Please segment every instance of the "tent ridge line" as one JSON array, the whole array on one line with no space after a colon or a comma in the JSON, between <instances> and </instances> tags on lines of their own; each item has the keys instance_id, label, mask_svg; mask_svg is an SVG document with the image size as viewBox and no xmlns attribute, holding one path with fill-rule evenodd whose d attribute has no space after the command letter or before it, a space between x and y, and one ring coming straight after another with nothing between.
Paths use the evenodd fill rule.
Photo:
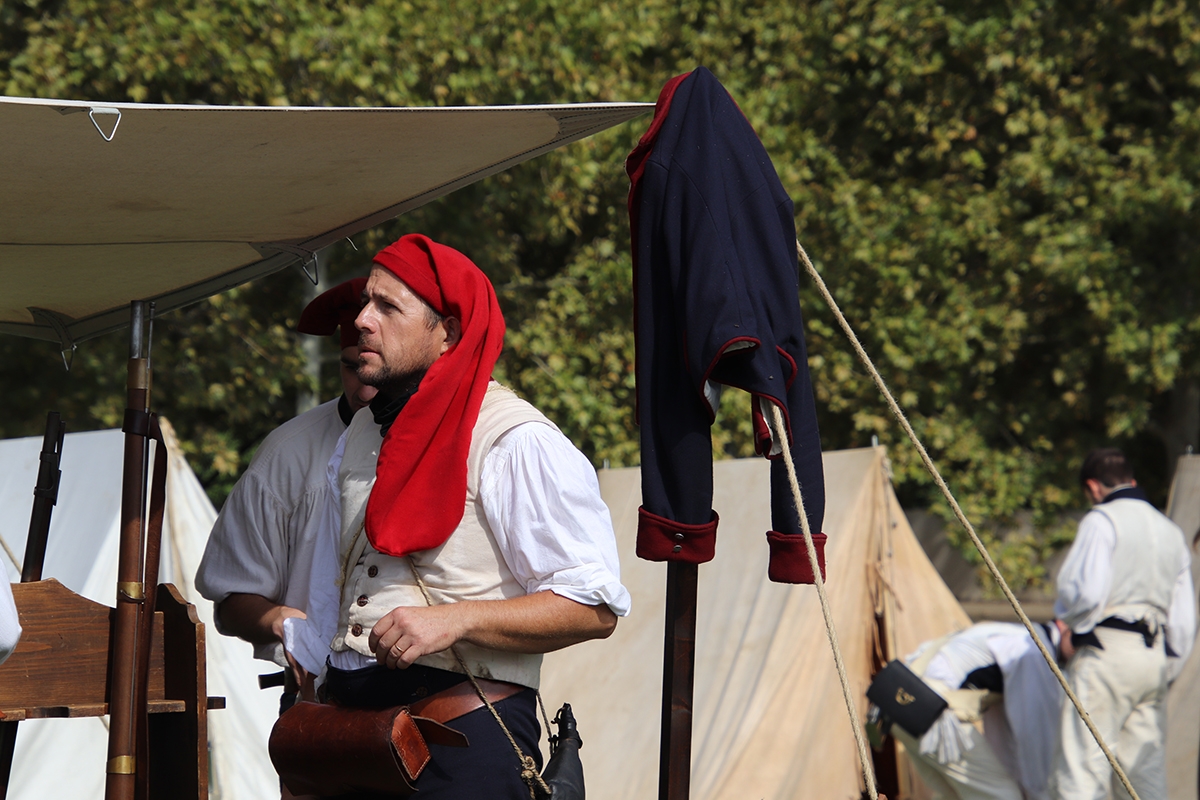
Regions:
<instances>
[{"instance_id":1,"label":"tent ridge line","mask_svg":"<svg viewBox=\"0 0 1200 800\"><path fill-rule=\"evenodd\" d=\"M170 104L162 104L59 99L0 95L0 103L47 107L61 114L82 112L99 106L138 111L226 111L284 113L315 112L407 113L444 112L504 112L551 113L561 110L606 110L639 109L639 113L647 113L655 104L640 101L628 102L616 101L585 103L488 105L480 106L270 106L248 105Z\"/></svg>"}]
</instances>

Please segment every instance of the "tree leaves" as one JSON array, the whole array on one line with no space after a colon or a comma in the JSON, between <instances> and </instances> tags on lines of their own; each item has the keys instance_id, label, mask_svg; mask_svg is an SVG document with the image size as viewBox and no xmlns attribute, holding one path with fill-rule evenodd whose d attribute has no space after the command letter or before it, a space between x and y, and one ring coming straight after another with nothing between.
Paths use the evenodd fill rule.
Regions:
<instances>
[{"instance_id":1,"label":"tree leaves","mask_svg":"<svg viewBox=\"0 0 1200 800\"><path fill-rule=\"evenodd\" d=\"M1130 0L1116 5L977 0L949 6L928 0L822 0L792 4L716 0L627 4L532 0L477 4L437 0L325 3L206 0L169 11L153 4L87 0L0 5L0 87L10 94L166 102L409 105L652 100L669 77L704 63L724 82L764 142L794 200L801 239L967 507L976 518L1000 523L1026 510L1045 528L1060 510L1080 504L1073 472L1087 447L1112 441L1131 449L1142 482L1162 499L1173 458L1199 435L1196 292L1198 273L1196 175L1200 173L1200 11L1181 0ZM420 230L468 252L497 283L510 332L500 372L543 409L598 463L636 464L637 441L632 419L632 314L623 161L649 119L568 146L420 209L328 253L331 280L365 272L369 254L402 232ZM301 278L289 272L161 320L159 396L217 499L263 434L288 416L308 384L290 327L305 295ZM919 465L810 286L801 284L814 380L826 448L888 443L905 502L938 504ZM121 350L114 338L85 345L72 378L47 375L55 354L40 344L0 342L8 395L5 433L30 433L48 401L73 409L77 425L110 424L119 406ZM748 420L741 397L729 391L713 439L719 454L749 454ZM1050 539L1012 546L1016 582L1035 579ZM332 368L323 377L323 394L336 392Z\"/></svg>"}]
</instances>

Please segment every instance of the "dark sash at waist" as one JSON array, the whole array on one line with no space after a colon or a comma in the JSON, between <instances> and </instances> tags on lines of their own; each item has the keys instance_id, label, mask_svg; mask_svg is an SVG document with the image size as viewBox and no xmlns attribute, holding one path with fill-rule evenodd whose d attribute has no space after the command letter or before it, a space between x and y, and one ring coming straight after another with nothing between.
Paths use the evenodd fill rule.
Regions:
<instances>
[{"instance_id":1,"label":"dark sash at waist","mask_svg":"<svg viewBox=\"0 0 1200 800\"><path fill-rule=\"evenodd\" d=\"M1147 648L1153 647L1157 634L1157 628L1152 626L1144 620L1130 622L1114 617L1109 617L1100 622L1095 626L1141 634ZM1071 633L1072 645L1076 648L1087 645L1103 651L1103 646L1093 630L1083 634Z\"/></svg>"}]
</instances>

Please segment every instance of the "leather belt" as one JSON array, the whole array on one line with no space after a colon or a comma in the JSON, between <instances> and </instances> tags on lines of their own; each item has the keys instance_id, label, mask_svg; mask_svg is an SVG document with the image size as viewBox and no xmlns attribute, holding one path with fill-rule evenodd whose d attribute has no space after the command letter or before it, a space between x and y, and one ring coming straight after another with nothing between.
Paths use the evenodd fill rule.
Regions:
<instances>
[{"instance_id":1,"label":"leather belt","mask_svg":"<svg viewBox=\"0 0 1200 800\"><path fill-rule=\"evenodd\" d=\"M443 724L483 707L484 703L468 679L460 683L415 702L409 706L412 716L428 718ZM526 689L526 687L517 684L476 678L476 682L493 705Z\"/></svg>"},{"instance_id":2,"label":"leather belt","mask_svg":"<svg viewBox=\"0 0 1200 800\"><path fill-rule=\"evenodd\" d=\"M1130 622L1114 617L1109 617L1097 623L1096 627L1102 627L1140 634L1147 648L1152 648L1157 637L1158 630L1153 629L1144 619L1136 622ZM1071 633L1072 645L1077 648L1084 645L1103 650L1104 649L1094 631L1083 634Z\"/></svg>"}]
</instances>

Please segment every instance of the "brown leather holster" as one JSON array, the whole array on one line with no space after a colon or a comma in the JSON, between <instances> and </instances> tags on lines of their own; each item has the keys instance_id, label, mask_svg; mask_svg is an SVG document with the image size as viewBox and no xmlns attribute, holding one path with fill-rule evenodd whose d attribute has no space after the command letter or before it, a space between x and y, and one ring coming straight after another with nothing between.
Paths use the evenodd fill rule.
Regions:
<instances>
[{"instance_id":1,"label":"brown leather holster","mask_svg":"<svg viewBox=\"0 0 1200 800\"><path fill-rule=\"evenodd\" d=\"M335 796L355 792L371 792L405 798L416 791L415 782L431 758L428 744L468 747L467 737L443 724L483 706L483 702L468 681L409 705L380 710L347 708L342 706L300 701L282 714L270 734L269 751L272 763L290 792L297 795ZM515 684L481 680L477 681L493 704L524 689Z\"/></svg>"}]
</instances>

